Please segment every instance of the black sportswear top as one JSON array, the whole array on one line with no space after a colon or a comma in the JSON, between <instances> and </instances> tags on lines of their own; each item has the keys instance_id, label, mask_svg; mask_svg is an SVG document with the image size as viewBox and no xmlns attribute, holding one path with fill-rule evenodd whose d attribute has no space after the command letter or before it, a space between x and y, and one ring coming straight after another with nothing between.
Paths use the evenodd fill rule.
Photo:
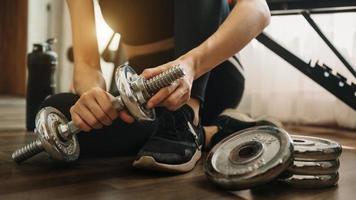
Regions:
<instances>
[{"instance_id":1,"label":"black sportswear top","mask_svg":"<svg viewBox=\"0 0 356 200\"><path fill-rule=\"evenodd\" d=\"M99 3L104 19L113 30L121 34L121 38L126 44L137 45L146 44L168 38L173 37L174 33L174 1L172 0L121 0L100 0Z\"/></svg>"}]
</instances>

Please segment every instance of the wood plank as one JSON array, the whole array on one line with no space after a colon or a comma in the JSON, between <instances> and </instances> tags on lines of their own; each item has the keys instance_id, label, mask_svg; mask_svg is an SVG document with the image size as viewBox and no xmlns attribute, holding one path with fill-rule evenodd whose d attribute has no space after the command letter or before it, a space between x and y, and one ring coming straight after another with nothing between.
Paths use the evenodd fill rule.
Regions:
<instances>
[{"instance_id":1,"label":"wood plank","mask_svg":"<svg viewBox=\"0 0 356 200\"><path fill-rule=\"evenodd\" d=\"M346 130L311 126L287 125L286 129L291 133L324 137L336 140L343 145L351 148L344 149L341 159L339 186L325 189L311 190L294 189L280 184L269 184L258 189L230 192L219 189L207 180L203 170L203 161L199 162L195 169L191 172L179 175L136 170L131 165L134 157L109 157L81 159L74 163L68 164L53 162L44 152L20 165L15 164L11 159L11 153L17 148L32 140L37 136L33 133L28 133L24 130L4 130L0 128L0 199L118 199L236 199L247 199L264 200L273 199L307 200L330 199L354 199L354 194L356 190L356 175L354 171L356 164L356 130ZM16 115L23 115L14 111L12 120L19 124L25 123L17 120ZM0 102L0 118L4 116ZM20 103L17 107L22 107L25 105Z\"/></svg>"}]
</instances>

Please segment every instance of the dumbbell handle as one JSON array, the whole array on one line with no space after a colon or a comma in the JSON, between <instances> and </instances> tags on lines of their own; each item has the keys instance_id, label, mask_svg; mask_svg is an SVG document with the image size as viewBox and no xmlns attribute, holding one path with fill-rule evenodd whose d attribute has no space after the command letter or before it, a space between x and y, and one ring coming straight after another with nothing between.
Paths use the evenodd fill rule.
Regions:
<instances>
[{"instance_id":1,"label":"dumbbell handle","mask_svg":"<svg viewBox=\"0 0 356 200\"><path fill-rule=\"evenodd\" d=\"M80 128L75 125L73 121L71 121L66 124L60 124L58 127L58 132L60 136L64 139L69 139L74 135L80 132L81 131ZM125 106L120 96L116 96L118 97L114 97L111 101L113 106L118 112L124 110Z\"/></svg>"}]
</instances>

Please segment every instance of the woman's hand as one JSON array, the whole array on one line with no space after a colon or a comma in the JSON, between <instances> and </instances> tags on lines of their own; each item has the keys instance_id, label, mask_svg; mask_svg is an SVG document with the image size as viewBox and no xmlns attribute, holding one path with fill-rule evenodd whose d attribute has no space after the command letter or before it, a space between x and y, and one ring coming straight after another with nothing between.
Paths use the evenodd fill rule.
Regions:
<instances>
[{"instance_id":1,"label":"woman's hand","mask_svg":"<svg viewBox=\"0 0 356 200\"><path fill-rule=\"evenodd\" d=\"M96 87L89 90L81 95L79 100L71 107L70 111L73 122L78 127L83 131L88 132L93 129L99 129L104 126L108 126L112 124L112 121L119 117L127 123L131 123L135 120L124 111L120 112L121 113L117 112L113 106L111 101L114 97L101 88L100 87Z\"/></svg>"},{"instance_id":2,"label":"woman's hand","mask_svg":"<svg viewBox=\"0 0 356 200\"><path fill-rule=\"evenodd\" d=\"M172 111L176 110L186 103L190 98L191 90L193 81L195 77L195 69L194 62L188 59L180 58L176 60L154 68L145 69L141 75L147 79L159 74L160 73L165 71L174 66L179 65L182 69L185 74L185 76L172 84L172 85L162 89L155 94L147 103L147 108L152 108L158 106L163 106Z\"/></svg>"},{"instance_id":3,"label":"woman's hand","mask_svg":"<svg viewBox=\"0 0 356 200\"><path fill-rule=\"evenodd\" d=\"M79 100L71 107L70 111L73 122L78 127L83 131L88 132L93 129L99 129L104 126L108 126L112 124L112 121L119 117L125 122L131 123L135 120L131 116L124 111L118 113L113 107L112 102L113 96L105 91L105 83L104 79L99 71L92 71L87 68L87 70L81 72L77 71L74 78L75 82L74 86L76 91L80 96Z\"/></svg>"}]
</instances>

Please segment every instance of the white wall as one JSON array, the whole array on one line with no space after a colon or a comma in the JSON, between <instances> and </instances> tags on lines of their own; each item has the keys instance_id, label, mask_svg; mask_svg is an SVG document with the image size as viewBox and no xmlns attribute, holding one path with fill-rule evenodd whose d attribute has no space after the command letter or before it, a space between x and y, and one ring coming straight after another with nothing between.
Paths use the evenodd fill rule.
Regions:
<instances>
[{"instance_id":1,"label":"white wall","mask_svg":"<svg viewBox=\"0 0 356 200\"><path fill-rule=\"evenodd\" d=\"M49 36L48 25L48 21L49 15L47 9L47 5L52 0L29 0L28 3L28 40L27 44L29 53L32 49L32 45L33 43L37 43L44 42Z\"/></svg>"},{"instance_id":2,"label":"white wall","mask_svg":"<svg viewBox=\"0 0 356 200\"><path fill-rule=\"evenodd\" d=\"M73 63L70 62L67 57L67 53L68 49L72 46L72 35L70 17L69 11L67 6L65 2L62 5L62 21L60 25L61 29L61 40L58 42L61 44L61 48L58 52L60 57L59 56L60 65L57 71L58 73L58 92L68 92L70 91L72 87L73 67Z\"/></svg>"},{"instance_id":3,"label":"white wall","mask_svg":"<svg viewBox=\"0 0 356 200\"><path fill-rule=\"evenodd\" d=\"M28 3L28 34L27 51L30 52L32 51L32 47L34 43L40 43L44 42L49 38L56 38L58 42L54 45L54 49L59 55L59 62L55 74L57 85L57 91L61 90L61 84L58 84L58 78L62 69L63 64L63 56L62 51L63 47L62 40L63 42L62 33L62 25L64 1L60 0L29 0Z\"/></svg>"},{"instance_id":4,"label":"white wall","mask_svg":"<svg viewBox=\"0 0 356 200\"><path fill-rule=\"evenodd\" d=\"M28 52L32 51L32 47L33 43L38 43L46 41L48 38L55 37L59 41L55 45L55 50L58 54L59 60L55 76L57 81L57 92L69 92L72 86L73 64L68 61L67 56L67 51L72 45L72 38L70 16L66 2L62 0L29 0L28 37ZM96 1L94 0L95 6L95 14L99 49L100 53L105 47L110 37L113 32L104 21L101 15L100 9ZM110 83L113 68L112 64L101 61L101 65L104 76L108 86ZM49 4L51 8L50 11L46 9Z\"/></svg>"}]
</instances>

